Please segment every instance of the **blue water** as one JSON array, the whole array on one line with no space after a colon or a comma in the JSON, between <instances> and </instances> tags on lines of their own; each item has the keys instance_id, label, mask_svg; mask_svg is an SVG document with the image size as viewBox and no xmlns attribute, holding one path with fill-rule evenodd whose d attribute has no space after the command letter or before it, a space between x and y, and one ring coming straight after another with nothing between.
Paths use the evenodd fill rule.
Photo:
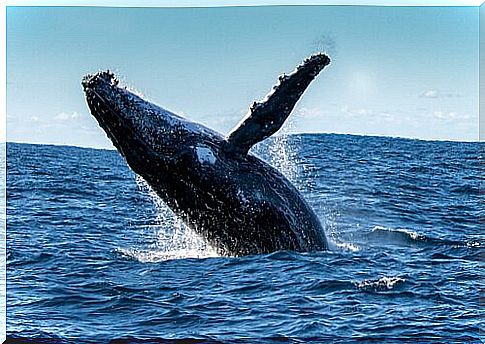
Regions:
<instances>
[{"instance_id":1,"label":"blue water","mask_svg":"<svg viewBox=\"0 0 485 344\"><path fill-rule=\"evenodd\" d=\"M255 148L254 152L276 166L294 182L320 218L332 247L328 252L305 253L282 252L236 258L219 257L180 223L129 168L117 152L72 147L8 143L7 149L7 335L11 338L52 338L56 341L105 342L115 339L199 339L203 342L238 340L242 342L349 342L354 341L481 343L483 323L479 290L484 288L481 260L484 245L483 216L483 143L438 142L343 135L294 135L272 139Z\"/></svg>"}]
</instances>

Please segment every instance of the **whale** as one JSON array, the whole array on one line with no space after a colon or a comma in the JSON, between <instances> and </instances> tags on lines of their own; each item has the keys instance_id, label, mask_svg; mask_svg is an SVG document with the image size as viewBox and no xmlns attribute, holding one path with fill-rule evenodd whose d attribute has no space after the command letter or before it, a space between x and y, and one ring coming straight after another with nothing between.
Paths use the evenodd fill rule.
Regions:
<instances>
[{"instance_id":1,"label":"whale","mask_svg":"<svg viewBox=\"0 0 485 344\"><path fill-rule=\"evenodd\" d=\"M85 75L81 82L88 108L95 119L132 170L144 179L157 195L174 213L182 221L222 256L238 256L267 253L283 250L306 252L326 250L328 245L324 230L317 216L295 186L280 172L250 152L251 147L276 133L282 126L309 85L331 60L324 53L317 53L305 59L293 72L279 76L277 83L262 101L254 101L245 117L230 132L225 135L170 111L144 99L126 86L121 85L118 78L109 70Z\"/></svg>"}]
</instances>

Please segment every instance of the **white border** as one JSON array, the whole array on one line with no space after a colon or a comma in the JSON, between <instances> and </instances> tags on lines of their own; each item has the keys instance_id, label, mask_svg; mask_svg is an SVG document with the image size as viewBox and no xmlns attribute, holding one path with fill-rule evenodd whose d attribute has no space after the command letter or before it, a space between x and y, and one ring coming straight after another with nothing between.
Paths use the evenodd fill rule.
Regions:
<instances>
[{"instance_id":1,"label":"white border","mask_svg":"<svg viewBox=\"0 0 485 344\"><path fill-rule=\"evenodd\" d=\"M6 6L102 6L125 7L203 7L248 6L287 5L353 5L376 6L479 6L484 3L484 0L403 0L347 0L343 1L339 0L244 0L73 0L69 1L63 0L6 0Z\"/></svg>"},{"instance_id":2,"label":"white border","mask_svg":"<svg viewBox=\"0 0 485 344\"><path fill-rule=\"evenodd\" d=\"M6 215L6 128L6 6L0 6L0 22L1 30L0 43L2 51L1 55L3 72L0 72L0 145L0 195L0 269L0 341L3 343L6 339Z\"/></svg>"},{"instance_id":3,"label":"white border","mask_svg":"<svg viewBox=\"0 0 485 344\"><path fill-rule=\"evenodd\" d=\"M479 141L484 142L485 140L485 118L484 114L485 108L485 99L482 95L485 91L485 71L484 67L485 63L485 41L481 34L485 34L485 2L480 6L479 13L479 37L478 41L479 47L479 77L479 102L478 106L479 110L479 136Z\"/></svg>"},{"instance_id":4,"label":"white border","mask_svg":"<svg viewBox=\"0 0 485 344\"><path fill-rule=\"evenodd\" d=\"M1 55L1 59L2 67L3 72L0 72L0 94L1 92L0 100L0 104L1 108L0 113L0 144L6 142L6 5L0 7L0 24L1 28L0 43L2 51Z\"/></svg>"},{"instance_id":5,"label":"white border","mask_svg":"<svg viewBox=\"0 0 485 344\"><path fill-rule=\"evenodd\" d=\"M412 1L396 0L374 0L368 1L360 0L349 0L345 1L333 0L234 0L139 0L73 0L69 1L55 0L7 0L5 5L0 6L0 22L1 32L0 36L1 56L4 72L0 73L0 150L0 163L5 163L0 169L3 192L3 198L0 202L0 231L1 268L0 275L1 279L0 284L0 343L6 339L6 232L6 183L6 160L2 160L2 155L6 158L6 62L6 6L102 6L125 7L206 7L284 5L341 5L388 6L479 6L484 4L485 0L416 0ZM485 140L484 133L480 133L480 139ZM480 123L479 128L485 125ZM485 89L483 83L481 88Z\"/></svg>"}]
</instances>

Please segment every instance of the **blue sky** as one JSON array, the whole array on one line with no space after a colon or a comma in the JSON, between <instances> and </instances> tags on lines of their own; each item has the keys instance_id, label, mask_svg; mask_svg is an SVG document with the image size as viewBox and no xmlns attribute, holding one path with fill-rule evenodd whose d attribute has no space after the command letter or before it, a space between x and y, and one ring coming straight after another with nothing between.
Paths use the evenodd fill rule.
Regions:
<instances>
[{"instance_id":1,"label":"blue sky","mask_svg":"<svg viewBox=\"0 0 485 344\"><path fill-rule=\"evenodd\" d=\"M276 81L279 74L292 71L307 55L320 50L326 50L333 62L309 88L291 116L287 131L399 136L427 139L478 140L478 7L372 7L340 6L269 6L261 7L186 8L7 7L7 141L65 144L106 148L112 146L88 111L80 84L82 75L104 69L114 70L121 80L161 106L225 133L239 121L252 101L264 97Z\"/></svg>"}]
</instances>

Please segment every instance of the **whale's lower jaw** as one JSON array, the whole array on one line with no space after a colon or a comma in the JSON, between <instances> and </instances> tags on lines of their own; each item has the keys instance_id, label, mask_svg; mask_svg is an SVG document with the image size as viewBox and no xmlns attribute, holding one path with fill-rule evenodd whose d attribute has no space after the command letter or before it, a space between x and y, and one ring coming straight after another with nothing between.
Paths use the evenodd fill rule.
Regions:
<instances>
[{"instance_id":1,"label":"whale's lower jaw","mask_svg":"<svg viewBox=\"0 0 485 344\"><path fill-rule=\"evenodd\" d=\"M147 148L145 144L118 114L115 109L111 107L108 103L93 90L87 88L86 93L86 97L88 105L93 115L101 128L105 131L106 135L135 172L139 174L143 172L143 171L139 169L140 163L139 159Z\"/></svg>"},{"instance_id":2,"label":"whale's lower jaw","mask_svg":"<svg viewBox=\"0 0 485 344\"><path fill-rule=\"evenodd\" d=\"M129 131L124 125L121 120L114 111L109 105L104 103L104 101L101 97L96 94L94 90L88 89L86 92L86 99L91 112L101 128L104 130L107 136L124 157L123 148L119 139L124 136L120 131L124 130L128 133ZM115 133L115 128L118 130L118 134Z\"/></svg>"}]
</instances>

